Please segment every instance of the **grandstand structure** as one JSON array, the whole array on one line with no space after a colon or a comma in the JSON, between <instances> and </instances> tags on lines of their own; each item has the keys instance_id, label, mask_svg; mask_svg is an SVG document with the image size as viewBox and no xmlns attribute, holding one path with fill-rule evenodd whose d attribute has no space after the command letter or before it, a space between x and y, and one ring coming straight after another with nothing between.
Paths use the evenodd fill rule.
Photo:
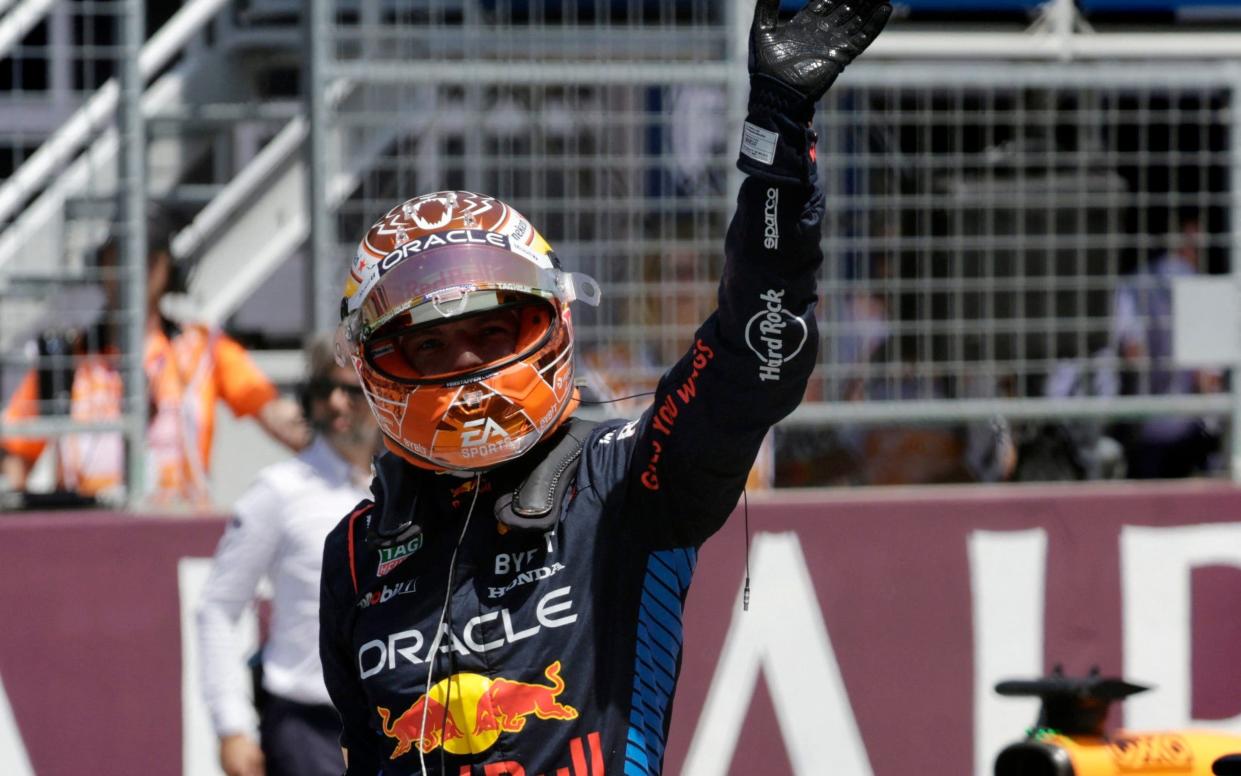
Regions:
<instances>
[{"instance_id":1,"label":"grandstand structure","mask_svg":"<svg viewBox=\"0 0 1241 776\"><path fill-rule=\"evenodd\" d=\"M165 300L166 314L227 327L285 383L296 380L296 349L305 333L334 327L340 283L358 234L387 208L413 193L456 188L485 191L514 204L542 229L567 264L600 280L605 302L578 318L582 363L595 389L618 397L647 390L681 352L712 305L738 173L732 168L746 92L745 53L752 0L186 0L175 6L127 0L0 0L0 383L5 399L30 368L47 377L44 412L28 423L0 425L0 437L88 430L126 433L138 479L146 407L140 361L145 249L140 216L148 199L184 216L173 254L188 276L187 294ZM1241 245L1241 22L1221 0L969 0L908 0L879 41L830 93L818 114L820 172L828 200L819 314L824 334L808 399L785 425L817 429L857 423L955 423L1196 415L1241 419L1241 386L1205 394L1160 394L1151 385L1167 359L1123 360L1114 347L1113 296L1123 279L1172 246L1181 216L1191 212L1204 226L1202 273L1241 282L1234 246ZM71 361L39 334L82 330L103 320L128 333L107 353L127 379L123 417L84 424L57 409ZM123 238L120 266L100 267L97 250L111 235ZM124 291L116 303L98 290L111 281Z\"/></svg>"}]
</instances>

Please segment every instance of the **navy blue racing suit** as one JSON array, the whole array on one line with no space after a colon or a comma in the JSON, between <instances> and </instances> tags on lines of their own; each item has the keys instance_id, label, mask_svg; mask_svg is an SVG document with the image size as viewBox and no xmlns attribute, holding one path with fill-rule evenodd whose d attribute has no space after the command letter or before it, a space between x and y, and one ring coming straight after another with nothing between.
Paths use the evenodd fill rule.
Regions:
<instances>
[{"instance_id":1,"label":"navy blue racing suit","mask_svg":"<svg viewBox=\"0 0 1241 776\"><path fill-rule=\"evenodd\" d=\"M746 178L728 234L717 310L699 328L686 354L662 378L651 406L638 420L601 423L587 437L558 523L548 532L511 530L494 517L494 498L521 483L539 449L476 480L419 471L391 455L380 457L374 497L341 522L326 541L321 598L321 657L328 689L342 717L349 775L418 774L421 752L429 773L486 776L593 776L660 773L682 650L682 609L700 545L720 528L735 506L766 431L801 402L817 351L815 273L821 261L822 194L812 171L801 183ZM399 546L377 549L366 545L368 525L389 509L419 521L424 533ZM454 551L473 498L478 497L455 558L450 605L443 609ZM443 639L436 655L427 655L443 615ZM430 693L427 687L428 658L435 661Z\"/></svg>"}]
</instances>

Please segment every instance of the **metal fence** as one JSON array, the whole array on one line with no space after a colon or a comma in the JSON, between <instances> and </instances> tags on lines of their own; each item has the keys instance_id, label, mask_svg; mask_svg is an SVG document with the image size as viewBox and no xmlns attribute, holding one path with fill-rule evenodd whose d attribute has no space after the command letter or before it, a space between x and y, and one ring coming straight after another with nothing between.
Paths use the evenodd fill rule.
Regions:
<instances>
[{"instance_id":1,"label":"metal fence","mask_svg":"<svg viewBox=\"0 0 1241 776\"><path fill-rule=\"evenodd\" d=\"M1166 256L1177 252L1184 273L1229 273L1235 201L1231 182L1237 160L1233 123L1234 69L1200 62L1192 65L990 63L984 66L882 64L852 71L848 89L832 92L823 116L823 164L831 205L824 284L829 332L824 348L820 400L920 401L1056 397L1062 409L1065 397L1168 394L1160 374L1173 368L1170 349L1132 346L1135 315L1141 328L1168 327L1167 310L1131 301L1154 291L1144 279ZM1168 412L1179 399L1148 411ZM1082 384L1064 383L1079 371Z\"/></svg>"},{"instance_id":2,"label":"metal fence","mask_svg":"<svg viewBox=\"0 0 1241 776\"><path fill-rule=\"evenodd\" d=\"M601 281L605 303L577 316L584 370L597 392L619 396L648 391L713 306L723 240L739 178L733 166L746 91L745 44L752 5L744 0L495 0L185 1L188 20L140 58L122 44L117 14L138 20L140 3L23 1L0 5L0 329L8 386L34 365L51 375L68 365L33 345L48 319L72 323L84 309L138 337L143 265L136 216L146 190L162 192L213 165L212 184L243 183L244 161L271 136L269 168L288 170L309 125L309 215L280 220L286 245L310 237L308 329L333 325L342 274L362 230L395 203L420 192L452 188L481 190L509 201L538 225L568 265ZM1230 415L1237 404L1225 370L1185 389L1161 339L1168 328L1163 286L1144 275L1169 252L1194 244L1198 274L1236 274L1232 248L1241 233L1241 123L1234 117L1241 67L1221 56L1228 41L1200 35L1205 61L1193 61L1194 35L1167 35L1154 50L1159 66L1105 48L1048 47L1036 37L1007 54L994 40L972 44L896 24L829 94L818 112L819 162L828 204L819 314L824 337L806 400L787 424L790 428L1031 418ZM229 109L165 100L162 117L143 138L138 94L104 85L115 74L151 80L144 100L154 104L164 69L197 61L201 70L253 75L256 61L303 61L307 120L250 129L250 153L191 155L167 138L258 122L291 118L235 95ZM58 203L45 248L58 257L49 273L4 257L7 245L46 192L74 174L85 182ZM220 290L204 303L224 321L252 285L238 264L220 263L198 274ZM256 193L239 186L190 241L199 244L237 224ZM119 372L135 376L140 341L127 339L108 352ZM132 384L119 420L136 445L143 401ZM130 233L115 268L97 262L101 239ZM80 426L51 409L38 421L48 433ZM73 149L49 155L68 126L77 132ZM13 186L31 169L43 170L40 186ZM145 144L153 167L144 174L132 152ZM280 248L262 260L296 259L296 248ZM124 290L114 305L99 301L110 287ZM294 170L281 179L291 192L302 183ZM251 206L251 230L266 218ZM112 100L95 112L74 109Z\"/></svg>"},{"instance_id":3,"label":"metal fence","mask_svg":"<svg viewBox=\"0 0 1241 776\"><path fill-rule=\"evenodd\" d=\"M145 313L146 185L145 129L141 106L143 79L137 68L147 20L142 2L26 2L6 3L0 22L0 175L3 210L0 228L6 250L43 202L37 198L51 180L75 180L73 196L56 203L55 229L29 230L30 251L13 251L0 266L0 362L6 413L0 434L38 446L50 441L56 457L115 458L126 471L125 480L135 492L142 490L147 388L141 359ZM122 488L108 495L124 499Z\"/></svg>"},{"instance_id":4,"label":"metal fence","mask_svg":"<svg viewBox=\"0 0 1241 776\"><path fill-rule=\"evenodd\" d=\"M322 52L323 82L311 91L340 95L316 127L327 130L324 179L368 158L355 190L337 208L319 255L330 263L350 254L363 229L394 204L419 192L458 188L482 191L507 200L533 221L570 266L600 279L608 295L601 310L581 310L577 319L584 363L619 396L647 389L684 348L694 327L712 308L724 232L736 182L731 165L733 134L723 126L739 109L728 103L745 71L731 67L729 4L696 0L653 2L524 3L501 0L481 3L432 3L415 12L380 4L368 6L373 14L341 17L313 32L311 40L328 41ZM330 292L321 309L335 312Z\"/></svg>"},{"instance_id":5,"label":"metal fence","mask_svg":"<svg viewBox=\"0 0 1241 776\"><path fill-rule=\"evenodd\" d=\"M1179 247L1188 221L1199 223L1197 273L1228 273L1236 218L1237 123L1232 119L1238 76L1233 63L1005 62L990 54L976 62L873 60L855 64L819 110L820 167L829 198L820 314L825 336L807 403L794 418L805 422L957 420L1003 413L1020 416L1229 412L1229 395L1168 393L1159 376L1171 369L1170 352L1125 346L1124 331L1168 325L1151 305L1117 315L1145 270ZM429 4L414 14L377 4L370 15L339 15L315 33L323 39L320 93L346 83L351 96L324 113L334 143L322 161L331 170L358 163L360 148L374 155L357 188L340 207L320 256L345 256L365 224L406 195L441 188L478 188L509 200L536 222L570 264L597 276L606 291L603 308L581 316L584 359L622 393L650 386L680 351L712 303L722 240L737 180L732 167L745 90L744 41L749 19L745 4L686 2L495 2Z\"/></svg>"}]
</instances>

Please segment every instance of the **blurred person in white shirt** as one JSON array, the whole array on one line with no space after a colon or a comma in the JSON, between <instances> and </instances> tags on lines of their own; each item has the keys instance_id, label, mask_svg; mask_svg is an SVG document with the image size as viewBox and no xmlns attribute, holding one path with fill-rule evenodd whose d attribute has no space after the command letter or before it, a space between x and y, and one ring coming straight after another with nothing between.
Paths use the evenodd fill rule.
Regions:
<instances>
[{"instance_id":1,"label":"blurred person in white shirt","mask_svg":"<svg viewBox=\"0 0 1241 776\"><path fill-rule=\"evenodd\" d=\"M1205 257L1205 238L1200 214L1189 209L1178 215L1178 230L1170 250L1154 258L1148 266L1122 282L1115 292L1111 344L1127 368L1145 371L1147 379L1130 392L1152 395L1181 395L1217 393L1224 389L1222 372L1218 370L1177 368L1173 359L1173 286L1176 279L1201 274ZM1138 425L1127 448L1129 476L1138 479L1186 477L1202 473L1211 468L1210 459L1221 443L1218 420L1188 416L1151 417Z\"/></svg>"},{"instance_id":2,"label":"blurred person in white shirt","mask_svg":"<svg viewBox=\"0 0 1241 776\"><path fill-rule=\"evenodd\" d=\"M307 347L308 375L304 396L307 416L317 434L310 446L293 458L265 468L234 507L234 514L219 545L197 614L204 697L220 744L220 765L228 776L340 774L345 769L339 746L339 720L325 688L318 651L318 601L323 544L328 531L357 503L368 496L371 460L380 441L377 426L360 390L355 370L336 366L331 340L320 338ZM273 592L269 635L262 649L261 722L247 691L247 675L240 660L236 626L241 615L253 602L261 579L269 579Z\"/></svg>"}]
</instances>

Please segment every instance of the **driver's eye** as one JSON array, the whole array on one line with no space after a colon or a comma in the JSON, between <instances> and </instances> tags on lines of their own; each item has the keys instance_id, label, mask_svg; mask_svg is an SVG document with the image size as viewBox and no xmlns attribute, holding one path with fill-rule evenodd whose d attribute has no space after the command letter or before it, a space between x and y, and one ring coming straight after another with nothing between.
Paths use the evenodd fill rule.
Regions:
<instances>
[{"instance_id":1,"label":"driver's eye","mask_svg":"<svg viewBox=\"0 0 1241 776\"><path fill-rule=\"evenodd\" d=\"M424 337L405 342L404 349L408 352L421 352L423 353L432 352L443 347L443 342L439 338L431 337Z\"/></svg>"}]
</instances>

